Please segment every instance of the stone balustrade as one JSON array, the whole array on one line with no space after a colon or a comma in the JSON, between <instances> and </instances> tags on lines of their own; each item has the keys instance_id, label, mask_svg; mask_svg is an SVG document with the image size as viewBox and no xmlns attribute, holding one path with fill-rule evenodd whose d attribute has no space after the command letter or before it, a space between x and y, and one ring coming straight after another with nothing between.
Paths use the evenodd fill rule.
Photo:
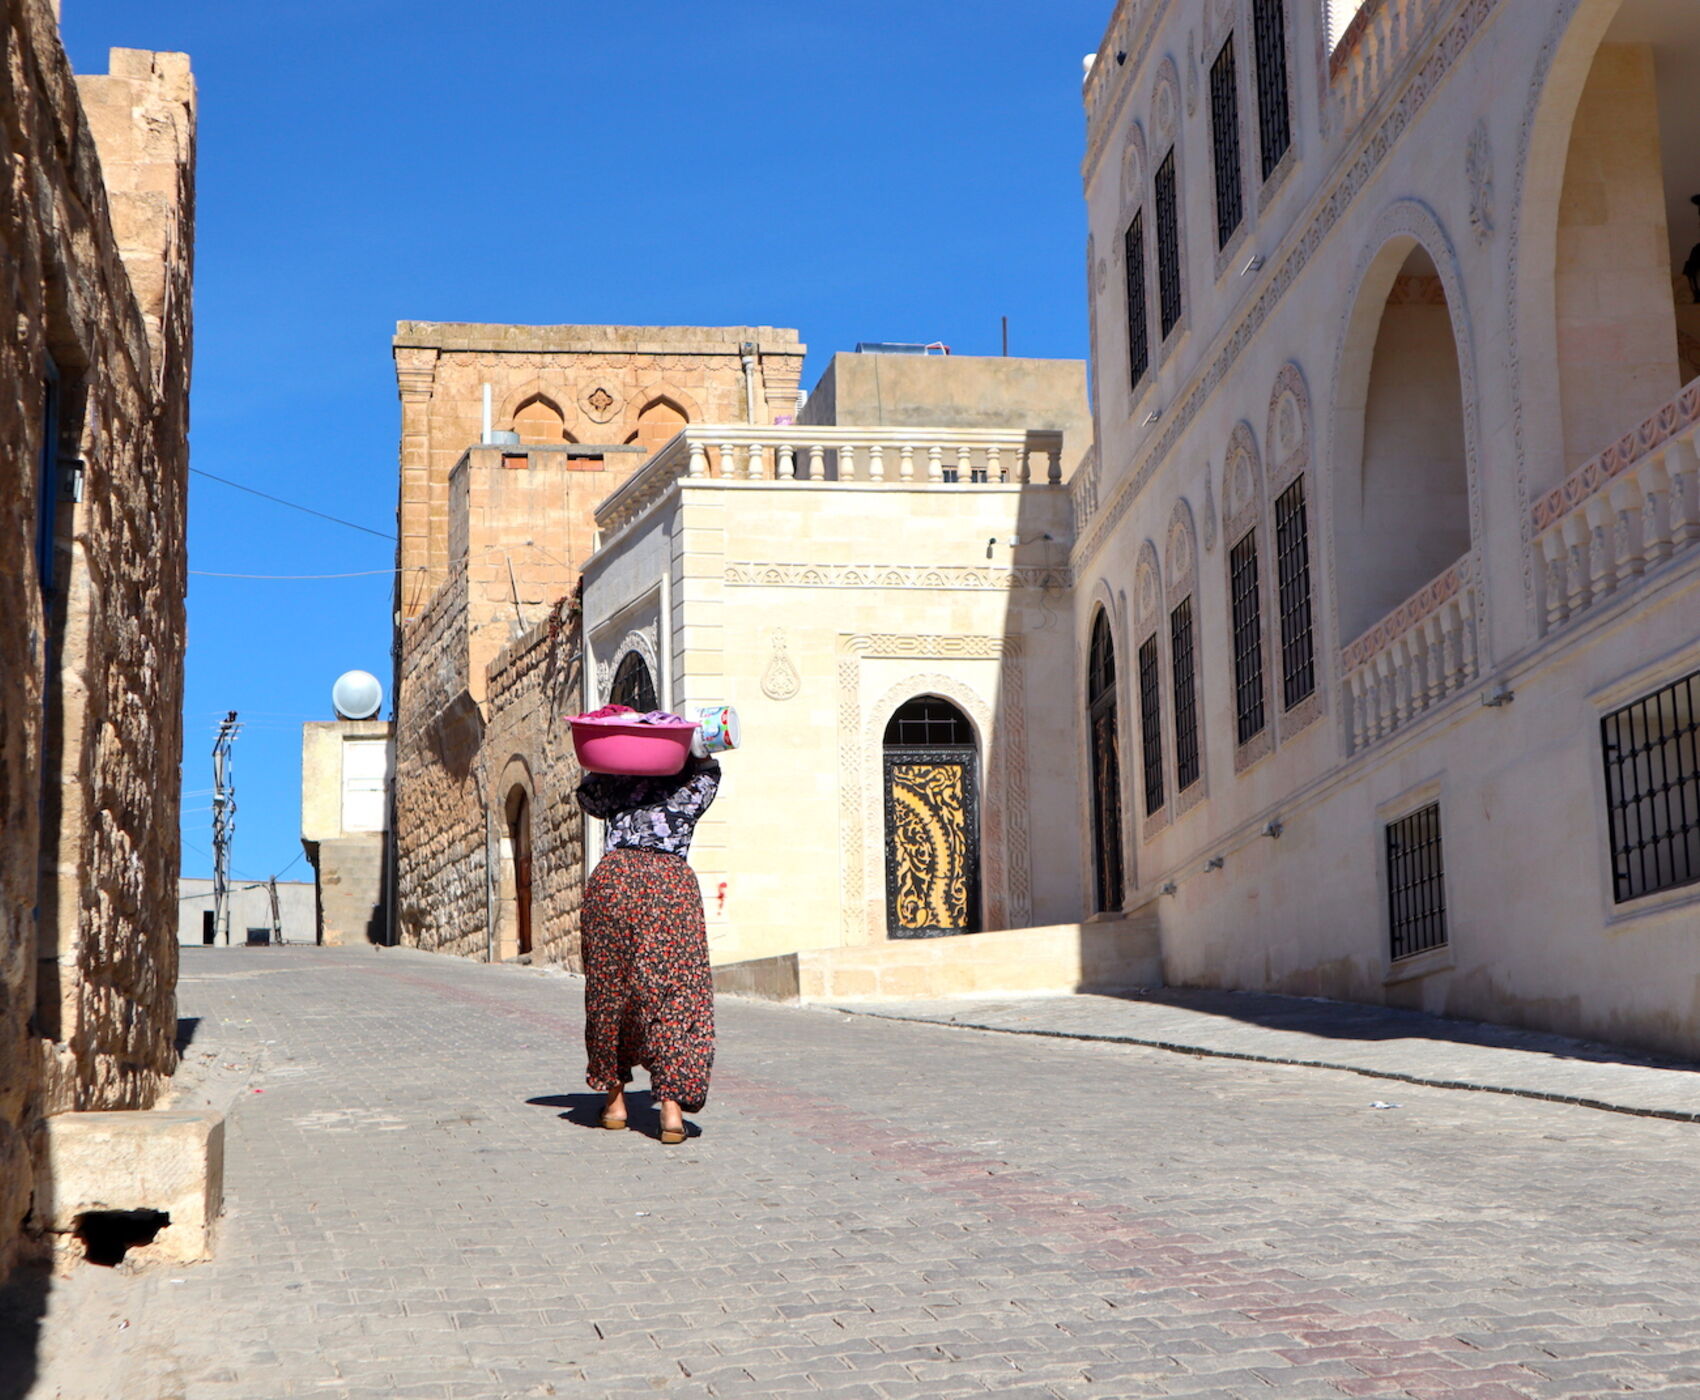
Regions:
<instances>
[{"instance_id":1,"label":"stone balustrade","mask_svg":"<svg viewBox=\"0 0 1700 1400\"><path fill-rule=\"evenodd\" d=\"M603 533L619 528L677 480L786 483L805 488L874 485L948 489L1062 483L1062 434L1052 431L918 427L868 428L736 425L688 427L657 450L645 465L595 512Z\"/></svg>"},{"instance_id":2,"label":"stone balustrade","mask_svg":"<svg viewBox=\"0 0 1700 1400\"><path fill-rule=\"evenodd\" d=\"M1330 125L1335 132L1348 132L1369 111L1416 48L1433 20L1454 5L1454 0L1326 0L1318 0L1324 7L1327 33L1333 42L1328 62Z\"/></svg>"},{"instance_id":3,"label":"stone balustrade","mask_svg":"<svg viewBox=\"0 0 1700 1400\"><path fill-rule=\"evenodd\" d=\"M1351 752L1355 753L1387 737L1471 683L1479 671L1476 633L1478 570L1474 553L1462 557L1344 649L1341 666L1349 702Z\"/></svg>"},{"instance_id":4,"label":"stone balustrade","mask_svg":"<svg viewBox=\"0 0 1700 1400\"><path fill-rule=\"evenodd\" d=\"M1543 636L1637 583L1644 574L1700 543L1700 380L1694 380L1658 412L1589 461L1533 506L1533 535L1541 568L1540 621Z\"/></svg>"}]
</instances>

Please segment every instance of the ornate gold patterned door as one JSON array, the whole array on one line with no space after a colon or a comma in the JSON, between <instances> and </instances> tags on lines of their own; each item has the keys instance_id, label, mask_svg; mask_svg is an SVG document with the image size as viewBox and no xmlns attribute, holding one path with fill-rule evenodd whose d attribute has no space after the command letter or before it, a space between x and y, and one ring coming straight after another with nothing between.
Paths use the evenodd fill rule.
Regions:
<instances>
[{"instance_id":1,"label":"ornate gold patterned door","mask_svg":"<svg viewBox=\"0 0 1700 1400\"><path fill-rule=\"evenodd\" d=\"M972 932L978 928L978 821L974 749L930 749L887 747L885 767L885 789L888 904L888 935L893 938L933 937Z\"/></svg>"}]
</instances>

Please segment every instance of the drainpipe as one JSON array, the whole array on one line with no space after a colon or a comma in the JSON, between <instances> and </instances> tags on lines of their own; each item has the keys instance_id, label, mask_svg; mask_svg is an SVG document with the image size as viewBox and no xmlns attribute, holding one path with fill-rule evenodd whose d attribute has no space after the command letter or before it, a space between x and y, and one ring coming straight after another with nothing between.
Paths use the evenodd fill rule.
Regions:
<instances>
[{"instance_id":1,"label":"drainpipe","mask_svg":"<svg viewBox=\"0 0 1700 1400\"><path fill-rule=\"evenodd\" d=\"M672 540L669 536L666 563L659 581L659 621L658 625L659 663L661 686L661 709L675 713L674 700L672 583Z\"/></svg>"},{"instance_id":2,"label":"drainpipe","mask_svg":"<svg viewBox=\"0 0 1700 1400\"><path fill-rule=\"evenodd\" d=\"M756 355L756 342L742 342L740 352L745 382L747 407L747 421L751 424L758 424L758 419L755 383Z\"/></svg>"}]
</instances>

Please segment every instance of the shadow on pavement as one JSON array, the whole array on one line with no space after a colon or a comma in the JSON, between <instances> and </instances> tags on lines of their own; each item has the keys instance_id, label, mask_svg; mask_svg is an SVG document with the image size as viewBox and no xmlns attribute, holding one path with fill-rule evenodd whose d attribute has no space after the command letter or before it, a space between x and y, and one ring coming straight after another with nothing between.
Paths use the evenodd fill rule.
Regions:
<instances>
[{"instance_id":1,"label":"shadow on pavement","mask_svg":"<svg viewBox=\"0 0 1700 1400\"><path fill-rule=\"evenodd\" d=\"M25 1400L37 1380L41 1326L52 1285L50 1270L42 1265L27 1264L19 1267L0 1290L0 1400Z\"/></svg>"},{"instance_id":2,"label":"shadow on pavement","mask_svg":"<svg viewBox=\"0 0 1700 1400\"><path fill-rule=\"evenodd\" d=\"M1497 1049L1513 1049L1582 1062L1627 1065L1690 1072L1700 1071L1700 1064L1556 1034L1446 1017L1383 1005L1350 1003L1320 998L1200 988L1166 988L1131 993L1097 993L1107 999L1170 1007L1190 1013L1220 1017L1264 1029L1359 1042L1389 1042L1415 1039Z\"/></svg>"}]
</instances>

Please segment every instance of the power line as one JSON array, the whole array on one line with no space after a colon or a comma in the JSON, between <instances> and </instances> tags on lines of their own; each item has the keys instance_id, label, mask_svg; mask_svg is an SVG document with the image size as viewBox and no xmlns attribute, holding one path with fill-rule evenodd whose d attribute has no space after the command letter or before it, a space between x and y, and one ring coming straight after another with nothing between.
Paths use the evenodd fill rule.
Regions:
<instances>
[{"instance_id":1,"label":"power line","mask_svg":"<svg viewBox=\"0 0 1700 1400\"><path fill-rule=\"evenodd\" d=\"M251 487L213 474L191 466L190 472L281 505L394 542L395 536L354 522L339 518L283 498L277 497Z\"/></svg>"},{"instance_id":2,"label":"power line","mask_svg":"<svg viewBox=\"0 0 1700 1400\"><path fill-rule=\"evenodd\" d=\"M316 574L262 574L215 572L191 569L187 571L191 576L252 580L290 581L343 579L396 574L398 569L390 568L340 573Z\"/></svg>"}]
</instances>

